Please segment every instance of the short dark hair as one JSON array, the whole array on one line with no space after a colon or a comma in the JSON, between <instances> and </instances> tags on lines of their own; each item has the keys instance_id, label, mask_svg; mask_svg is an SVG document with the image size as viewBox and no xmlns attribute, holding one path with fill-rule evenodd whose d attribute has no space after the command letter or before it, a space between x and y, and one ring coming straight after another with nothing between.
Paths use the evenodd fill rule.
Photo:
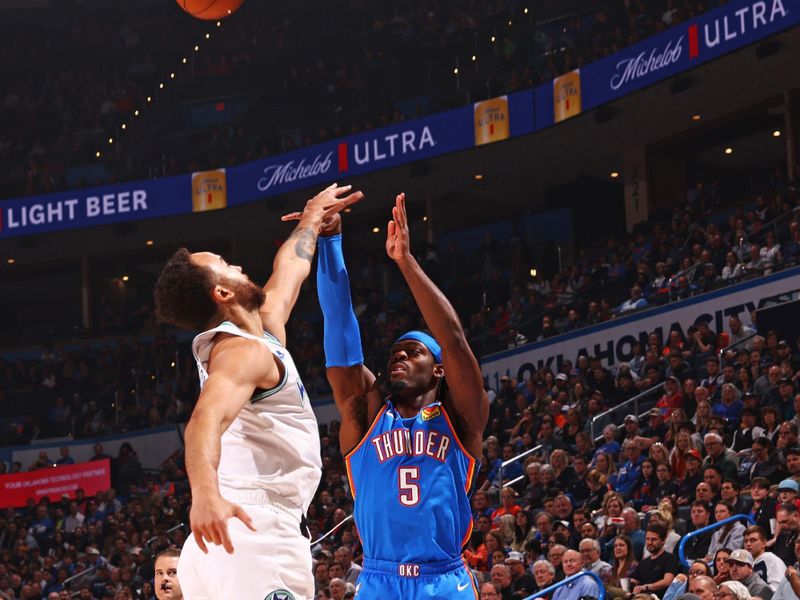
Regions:
<instances>
[{"instance_id":1,"label":"short dark hair","mask_svg":"<svg viewBox=\"0 0 800 600\"><path fill-rule=\"evenodd\" d=\"M695 500L691 505L692 508L696 507L701 508L706 512L710 514L710 508L707 503L701 500Z\"/></svg>"},{"instance_id":2,"label":"short dark hair","mask_svg":"<svg viewBox=\"0 0 800 600\"><path fill-rule=\"evenodd\" d=\"M647 532L652 532L658 535L661 540L666 539L667 533L667 527L663 524L659 522L649 522L647 528Z\"/></svg>"},{"instance_id":3,"label":"short dark hair","mask_svg":"<svg viewBox=\"0 0 800 600\"><path fill-rule=\"evenodd\" d=\"M751 487L757 487L763 489L770 489L771 485L768 479L764 477L756 477L751 480Z\"/></svg>"},{"instance_id":4,"label":"short dark hair","mask_svg":"<svg viewBox=\"0 0 800 600\"><path fill-rule=\"evenodd\" d=\"M210 271L192 262L190 252L185 248L180 248L169 259L162 270L154 289L155 311L159 320L188 330L203 331L218 312L218 307L211 297L211 291L214 284Z\"/></svg>"},{"instance_id":5,"label":"short dark hair","mask_svg":"<svg viewBox=\"0 0 800 600\"><path fill-rule=\"evenodd\" d=\"M768 537L765 531L762 527L757 525L752 525L754 526L747 527L744 532L744 535L749 535L754 533L758 535L762 540L767 540Z\"/></svg>"},{"instance_id":6,"label":"short dark hair","mask_svg":"<svg viewBox=\"0 0 800 600\"><path fill-rule=\"evenodd\" d=\"M172 557L179 558L181 554L181 549L174 547L168 547L157 554L154 561L154 565L157 560L162 557L168 558Z\"/></svg>"},{"instance_id":7,"label":"short dark hair","mask_svg":"<svg viewBox=\"0 0 800 600\"><path fill-rule=\"evenodd\" d=\"M712 470L714 471L721 476L723 475L721 468L716 465L712 464L708 464L710 465L706 465L703 467L703 471L708 470Z\"/></svg>"}]
</instances>

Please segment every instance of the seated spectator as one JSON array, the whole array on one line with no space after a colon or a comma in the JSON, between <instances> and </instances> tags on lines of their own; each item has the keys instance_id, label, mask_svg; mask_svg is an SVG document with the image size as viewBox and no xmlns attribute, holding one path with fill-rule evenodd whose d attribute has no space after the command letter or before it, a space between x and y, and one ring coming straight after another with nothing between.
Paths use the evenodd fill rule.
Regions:
<instances>
[{"instance_id":1,"label":"seated spectator","mask_svg":"<svg viewBox=\"0 0 800 600\"><path fill-rule=\"evenodd\" d=\"M650 555L638 564L631 576L634 593L650 593L663 594L674 578L680 571L680 564L675 556L664 549L667 533L666 527L662 524L650 524L647 529L646 536L646 548Z\"/></svg>"},{"instance_id":2,"label":"seated spectator","mask_svg":"<svg viewBox=\"0 0 800 600\"><path fill-rule=\"evenodd\" d=\"M729 252L726 254L725 265L722 269L721 278L724 281L740 278L742 274L742 265L739 263L738 258L733 252Z\"/></svg>"},{"instance_id":3,"label":"seated spectator","mask_svg":"<svg viewBox=\"0 0 800 600\"><path fill-rule=\"evenodd\" d=\"M735 479L737 472L737 467L736 463L728 458L726 452L726 448L720 435L714 432L705 434L704 443L707 455L704 464L705 467L712 466L717 468L723 478Z\"/></svg>"},{"instance_id":4,"label":"seated spectator","mask_svg":"<svg viewBox=\"0 0 800 600\"><path fill-rule=\"evenodd\" d=\"M613 597L625 596L626 588L630 588L630 579L638 564L634 554L633 545L630 539L624 535L620 535L613 539L613 559L612 574L606 586L608 593Z\"/></svg>"},{"instance_id":5,"label":"seated spectator","mask_svg":"<svg viewBox=\"0 0 800 600\"><path fill-rule=\"evenodd\" d=\"M695 595L702 600L712 600L717 598L717 585L713 578L701 575L696 577L688 583L688 592Z\"/></svg>"},{"instance_id":6,"label":"seated spectator","mask_svg":"<svg viewBox=\"0 0 800 600\"><path fill-rule=\"evenodd\" d=\"M586 577L581 577L570 582L557 589L553 595L552 600L569 600L586 597L593 598L599 597L599 589L597 584L592 578ZM584 569L584 560L580 552L573 550L568 550L563 554L562 563L565 576L569 577L578 573Z\"/></svg>"},{"instance_id":7,"label":"seated spectator","mask_svg":"<svg viewBox=\"0 0 800 600\"><path fill-rule=\"evenodd\" d=\"M715 555L717 551L723 548L743 548L745 526L740 521L735 521L715 530L712 535L707 556L708 559ZM721 501L716 504L714 510L715 520L717 523L734 516L733 507L727 502Z\"/></svg>"},{"instance_id":8,"label":"seated spectator","mask_svg":"<svg viewBox=\"0 0 800 600\"><path fill-rule=\"evenodd\" d=\"M542 590L554 584L555 583L556 569L548 560L537 560L533 565L533 572L536 584L537 592Z\"/></svg>"},{"instance_id":9,"label":"seated spectator","mask_svg":"<svg viewBox=\"0 0 800 600\"><path fill-rule=\"evenodd\" d=\"M777 591L778 586L786 573L786 565L781 559L771 552L766 550L767 538L766 532L760 526L756 525L746 528L744 535L744 547L753 556L753 569L769 586L773 592Z\"/></svg>"},{"instance_id":10,"label":"seated spectator","mask_svg":"<svg viewBox=\"0 0 800 600\"><path fill-rule=\"evenodd\" d=\"M747 550L741 549L737 549L732 551L726 562L730 565L730 573L731 579L743 585L752 596L757 596L765 600L771 600L773 592L767 584L753 569L754 561L752 556ZM721 587L729 584L726 581Z\"/></svg>"},{"instance_id":11,"label":"seated spectator","mask_svg":"<svg viewBox=\"0 0 800 600\"><path fill-rule=\"evenodd\" d=\"M732 383L724 383L722 386L722 392L720 401L715 404L713 408L714 414L724 418L726 422L730 423L734 427L738 425L745 404L741 401L739 389Z\"/></svg>"},{"instance_id":12,"label":"seated spectator","mask_svg":"<svg viewBox=\"0 0 800 600\"><path fill-rule=\"evenodd\" d=\"M620 468L618 472L609 478L609 483L624 497L629 497L640 477L642 460L641 451L637 443L633 441L627 440L623 445L623 453L627 459Z\"/></svg>"},{"instance_id":13,"label":"seated spectator","mask_svg":"<svg viewBox=\"0 0 800 600\"><path fill-rule=\"evenodd\" d=\"M699 577L709 577L711 573L710 568L703 560L690 562L688 571L686 575L682 574L676 575L671 584L663 596L663 600L673 600L679 597L687 591L687 589L693 580Z\"/></svg>"},{"instance_id":14,"label":"seated spectator","mask_svg":"<svg viewBox=\"0 0 800 600\"><path fill-rule=\"evenodd\" d=\"M642 297L642 289L637 284L631 288L629 299L619 305L615 311L617 315L619 315L649 306L647 300Z\"/></svg>"},{"instance_id":15,"label":"seated spectator","mask_svg":"<svg viewBox=\"0 0 800 600\"><path fill-rule=\"evenodd\" d=\"M525 571L524 556L521 552L512 551L505 560L505 564L508 568L510 572L512 581L511 588L513 598L524 598L534 593L537 589L535 578Z\"/></svg>"}]
</instances>

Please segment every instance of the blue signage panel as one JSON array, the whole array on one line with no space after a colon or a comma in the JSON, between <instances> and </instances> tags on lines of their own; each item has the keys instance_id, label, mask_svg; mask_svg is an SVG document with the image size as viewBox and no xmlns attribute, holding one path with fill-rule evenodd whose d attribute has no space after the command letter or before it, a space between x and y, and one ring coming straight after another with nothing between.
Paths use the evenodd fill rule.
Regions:
<instances>
[{"instance_id":1,"label":"blue signage panel","mask_svg":"<svg viewBox=\"0 0 800 600\"><path fill-rule=\"evenodd\" d=\"M642 41L613 55L591 63L581 68L581 79L583 110L590 109L618 98L777 33L800 23L800 0L734 0L721 7Z\"/></svg>"},{"instance_id":2,"label":"blue signage panel","mask_svg":"<svg viewBox=\"0 0 800 600\"><path fill-rule=\"evenodd\" d=\"M191 175L182 175L161 179L140 181L2 201L0 205L0 239L83 227L174 215L192 212Z\"/></svg>"},{"instance_id":3,"label":"blue signage panel","mask_svg":"<svg viewBox=\"0 0 800 600\"><path fill-rule=\"evenodd\" d=\"M510 136L515 137L528 134L534 132L536 128L536 123L534 113L534 89L528 89L508 95L510 130Z\"/></svg>"},{"instance_id":4,"label":"blue signage panel","mask_svg":"<svg viewBox=\"0 0 800 600\"><path fill-rule=\"evenodd\" d=\"M338 173L337 146L336 142L329 142L294 151L289 153L228 168L227 169L228 204L232 206L247 203L310 186L335 181Z\"/></svg>"},{"instance_id":5,"label":"blue signage panel","mask_svg":"<svg viewBox=\"0 0 800 600\"><path fill-rule=\"evenodd\" d=\"M568 74L538 87L472 105L225 169L225 173L200 177L195 195L189 175L3 201L0 205L0 239L9 237L188 213L193 211L193 195L197 203L196 210L208 210L227 186L227 206L235 206L311 186L315 186L533 132L555 124L556 96L561 120L623 96L800 23L800 0L733 0L723 6L580 69L580 74Z\"/></svg>"},{"instance_id":6,"label":"blue signage panel","mask_svg":"<svg viewBox=\"0 0 800 600\"><path fill-rule=\"evenodd\" d=\"M241 204L310 186L322 184L468 148L474 145L471 105L392 126L309 147L276 157L252 162L228 169L228 205Z\"/></svg>"}]
</instances>

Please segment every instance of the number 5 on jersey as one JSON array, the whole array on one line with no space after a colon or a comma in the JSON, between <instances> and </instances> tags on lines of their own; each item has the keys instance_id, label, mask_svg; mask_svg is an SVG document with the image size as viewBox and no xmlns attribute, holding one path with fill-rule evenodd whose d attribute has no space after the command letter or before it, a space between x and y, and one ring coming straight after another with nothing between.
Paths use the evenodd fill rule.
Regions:
<instances>
[{"instance_id":1,"label":"number 5 on jersey","mask_svg":"<svg viewBox=\"0 0 800 600\"><path fill-rule=\"evenodd\" d=\"M418 504L420 500L419 479L419 466L411 467L399 467L398 472L399 501L402 505L408 507L414 506Z\"/></svg>"}]
</instances>

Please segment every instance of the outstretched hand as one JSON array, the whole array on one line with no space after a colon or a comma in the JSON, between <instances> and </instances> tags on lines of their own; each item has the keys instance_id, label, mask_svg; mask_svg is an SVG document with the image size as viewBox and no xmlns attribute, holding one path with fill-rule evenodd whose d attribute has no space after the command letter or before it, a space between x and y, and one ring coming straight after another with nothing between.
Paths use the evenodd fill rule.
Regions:
<instances>
[{"instance_id":1,"label":"outstretched hand","mask_svg":"<svg viewBox=\"0 0 800 600\"><path fill-rule=\"evenodd\" d=\"M319 235L325 237L335 235L342 232L342 221L340 213L334 213L334 214L324 219L320 225L319 230ZM302 216L303 212L293 212L282 216L281 220L285 222L299 220Z\"/></svg>"},{"instance_id":2,"label":"outstretched hand","mask_svg":"<svg viewBox=\"0 0 800 600\"><path fill-rule=\"evenodd\" d=\"M303 211L292 212L281 217L282 222L300 220L307 211L323 210L323 218L320 230L321 235L332 235L336 226L335 217L339 216L340 211L361 200L365 196L360 190L348 194L352 188L351 184L340 187L335 183L323 190L307 202ZM327 229L331 229L332 233L323 233Z\"/></svg>"},{"instance_id":3,"label":"outstretched hand","mask_svg":"<svg viewBox=\"0 0 800 600\"><path fill-rule=\"evenodd\" d=\"M387 231L386 249L388 256L397 262L404 260L410 256L410 238L407 219L407 215L405 207L405 193L399 193L396 198L396 204L392 211L392 220L388 222Z\"/></svg>"}]
</instances>

